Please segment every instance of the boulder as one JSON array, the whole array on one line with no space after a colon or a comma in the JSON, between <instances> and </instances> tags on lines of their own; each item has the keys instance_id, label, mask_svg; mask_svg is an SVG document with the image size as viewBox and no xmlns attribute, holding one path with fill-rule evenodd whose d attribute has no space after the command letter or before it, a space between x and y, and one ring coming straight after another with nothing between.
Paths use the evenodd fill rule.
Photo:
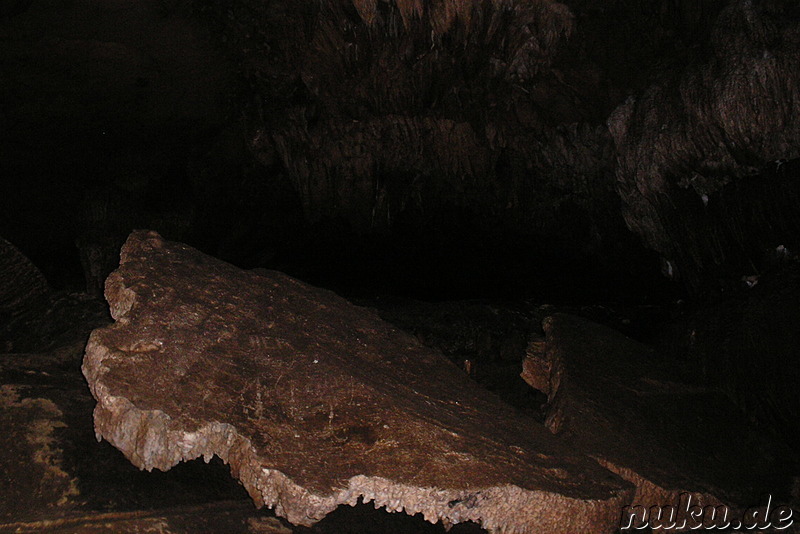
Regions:
<instances>
[{"instance_id":1,"label":"boulder","mask_svg":"<svg viewBox=\"0 0 800 534\"><path fill-rule=\"evenodd\" d=\"M139 468L167 470L182 461L217 455L225 461L259 507L267 505L296 525L311 525L342 504L353 504L360 500L448 525L471 520L494 532L615 532L621 507L631 500L631 486L602 467L472 382L463 371L433 350L378 318L373 312L353 305L336 295L272 271L247 272L184 245L163 240L156 232L136 231L122 248L120 268L107 279L105 292L115 323L91 333L82 368L97 403L93 416L97 437L106 439Z\"/></svg>"}]
</instances>

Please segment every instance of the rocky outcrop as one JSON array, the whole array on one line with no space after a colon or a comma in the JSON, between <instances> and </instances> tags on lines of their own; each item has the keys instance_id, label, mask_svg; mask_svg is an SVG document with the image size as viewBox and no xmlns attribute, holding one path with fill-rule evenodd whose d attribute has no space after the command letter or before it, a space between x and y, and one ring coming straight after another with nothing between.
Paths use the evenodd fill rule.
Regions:
<instances>
[{"instance_id":1,"label":"rocky outcrop","mask_svg":"<svg viewBox=\"0 0 800 534\"><path fill-rule=\"evenodd\" d=\"M522 376L532 385L548 394L549 402L546 424L555 434L563 437L611 470L635 484L637 488L633 503L642 507L677 505L682 495L691 495L694 503L702 506L723 504L732 508L757 504L764 493L788 498L791 469L787 448L745 424L746 418L722 393L702 387L686 385L678 380L679 371L658 360L651 349L608 328L574 316L556 314L544 320L546 342L531 343Z\"/></svg>"},{"instance_id":2,"label":"rocky outcrop","mask_svg":"<svg viewBox=\"0 0 800 534\"><path fill-rule=\"evenodd\" d=\"M513 248L531 254L524 269L497 277L536 283L536 272L563 261L554 271L625 267L637 263L619 260L623 255L641 252L620 216L613 171L613 145L603 122L618 101L608 96L605 77L576 49L565 53L577 28L574 16L563 3L548 1L451 2L438 0L374 2L325 1L317 4L239 0L231 10L217 3L200 1L212 24L239 61L246 80L243 102L251 153L274 174L285 176L301 201L304 219L332 242L347 231L392 242L412 240L424 260L434 262L444 243L453 245L446 258L468 249L488 250L489 261L472 252L452 265L437 264L448 271L436 285L451 283L458 264L475 264L478 271L490 271L497 258ZM561 53L582 57L573 64L555 64ZM378 273L392 269L392 264L374 269ZM476 277L476 284L487 283L484 275Z\"/></svg>"},{"instance_id":3,"label":"rocky outcrop","mask_svg":"<svg viewBox=\"0 0 800 534\"><path fill-rule=\"evenodd\" d=\"M45 398L27 397L28 387L3 383L0 387L0 421L4 429L0 442L4 452L0 461L0 471L5 475L1 484L3 498L0 504L0 524L10 519L21 519L20 515L31 514L46 507L53 508L56 514L74 507L75 502L80 495L76 479L64 470L64 452L55 434L65 426L62 412L52 400ZM0 376L4 375L4 358L0 355ZM24 471L18 468L24 465Z\"/></svg>"},{"instance_id":4,"label":"rocky outcrop","mask_svg":"<svg viewBox=\"0 0 800 534\"><path fill-rule=\"evenodd\" d=\"M0 237L0 353L46 351L70 343L105 322L106 311L100 302L86 302L86 298L80 294L53 291L41 271L18 249Z\"/></svg>"},{"instance_id":5,"label":"rocky outcrop","mask_svg":"<svg viewBox=\"0 0 800 534\"><path fill-rule=\"evenodd\" d=\"M719 14L703 53L682 70L667 75L617 109L608 120L617 151L617 181L627 225L663 256L668 272L695 290L714 277L750 274L763 267L760 260L765 250L782 245L795 249L800 222L796 208L800 195L797 185L798 163L783 166L784 161L800 158L800 111L797 98L800 82L796 66L800 60L800 29L794 7L780 2L755 2L733 1Z\"/></svg>"},{"instance_id":6,"label":"rocky outcrop","mask_svg":"<svg viewBox=\"0 0 800 534\"><path fill-rule=\"evenodd\" d=\"M0 288L0 322L10 320L23 313L28 308L34 306L48 296L51 290L45 278L36 266L19 250L6 240L0 237Z\"/></svg>"},{"instance_id":7,"label":"rocky outcrop","mask_svg":"<svg viewBox=\"0 0 800 534\"><path fill-rule=\"evenodd\" d=\"M78 255L61 265L77 238L90 292L99 293L116 249L133 228L149 227L240 264L277 266L305 275L330 255L324 245L341 238L345 250L369 241L371 257L400 256L410 241L421 257L397 268L398 274L420 265L437 264L443 275L430 277L429 286L457 285L450 293L463 295L479 284L538 294L567 272L573 286L593 275L608 292L652 296L661 255L666 273L693 290L761 269L758 254L781 245L796 249L798 228L796 69L798 32L794 7L784 2L632 0L599 3L582 0L339 0L127 1L115 6L80 0L66 4L12 2L0 9L3 66L0 174L11 177L0 195L0 209L13 214L0 232L33 255L55 285L50 270L78 272ZM366 273L373 279L399 263L393 258ZM459 280L464 264L477 272ZM366 264L351 258L345 272ZM425 268L409 276L422 279Z\"/></svg>"},{"instance_id":8,"label":"rocky outcrop","mask_svg":"<svg viewBox=\"0 0 800 534\"><path fill-rule=\"evenodd\" d=\"M496 532L614 532L621 507L631 497L628 485L587 458L572 453L572 447L472 383L458 367L364 309L353 306L333 293L308 286L278 272L245 272L181 244L164 241L157 233L134 232L123 247L120 268L107 280L106 295L116 324L92 332L82 368L98 403L94 415L97 437L107 439L140 468L166 470L185 460L216 455L226 461L258 505L268 505L295 524L311 525L342 503L355 504L360 497L391 510L422 514L428 521L452 524L472 520Z\"/></svg>"},{"instance_id":9,"label":"rocky outcrop","mask_svg":"<svg viewBox=\"0 0 800 534\"><path fill-rule=\"evenodd\" d=\"M23 253L8 241L0 237L0 352L11 352L27 334L32 334L30 325L40 323L40 314L52 301L52 291L43 274ZM27 330L22 336L17 330Z\"/></svg>"},{"instance_id":10,"label":"rocky outcrop","mask_svg":"<svg viewBox=\"0 0 800 534\"><path fill-rule=\"evenodd\" d=\"M566 5L550 0L489 2L436 0L378 2L361 0L353 2L322 1L317 11L292 12L292 25L305 32L304 40L272 31L261 43L243 42L246 68L260 99L277 92L276 84L259 83L265 76L296 79L297 102L254 118L251 151L264 162L279 161L303 203L305 217L309 222L341 217L360 233L387 231L403 220L420 227L425 219L439 215L446 221L461 209L494 219L499 205L508 206L509 224L522 230L525 212L553 209L537 195L525 195L521 166L558 168L574 149L576 178L564 171L553 188L582 189L583 173L596 174L600 165L588 151L601 152L608 141L586 126L567 125L558 132L540 108L552 108L555 91L544 90L535 97L526 96L534 83L544 84L552 61L573 29L573 17ZM235 23L224 28L225 39L238 41L254 19L269 25L285 25L273 10L245 0ZM281 73L279 64L258 59L267 50L296 59ZM544 183L534 188L549 198L552 192ZM502 174L509 170L518 176L498 176L497 166ZM558 102L559 109L570 107L567 102ZM274 103L285 97L275 94Z\"/></svg>"}]
</instances>

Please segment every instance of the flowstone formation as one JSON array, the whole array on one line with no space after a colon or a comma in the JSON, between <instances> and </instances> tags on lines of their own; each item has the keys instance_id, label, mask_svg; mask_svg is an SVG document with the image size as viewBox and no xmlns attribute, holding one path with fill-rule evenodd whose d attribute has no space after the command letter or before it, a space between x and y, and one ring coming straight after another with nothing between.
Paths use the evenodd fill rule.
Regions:
<instances>
[{"instance_id":1,"label":"flowstone formation","mask_svg":"<svg viewBox=\"0 0 800 534\"><path fill-rule=\"evenodd\" d=\"M590 459L573 453L573 448L474 383L442 355L379 319L373 312L354 306L329 291L317 289L275 271L244 271L181 244L166 241L154 232L134 231L122 249L120 268L107 279L105 292L115 324L92 332L82 368L97 403L94 414L95 430L141 468L167 470L181 461L216 455L226 461L258 506L267 505L296 525L311 525L343 503L354 505L359 498L394 511L423 514L427 521L451 524L473 520L492 532L615 532L621 507L630 502L632 487Z\"/></svg>"}]
</instances>

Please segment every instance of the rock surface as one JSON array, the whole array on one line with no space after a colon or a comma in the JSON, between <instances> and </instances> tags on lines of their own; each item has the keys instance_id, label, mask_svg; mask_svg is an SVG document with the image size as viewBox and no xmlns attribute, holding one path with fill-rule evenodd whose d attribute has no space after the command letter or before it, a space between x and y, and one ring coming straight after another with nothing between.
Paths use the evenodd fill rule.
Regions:
<instances>
[{"instance_id":1,"label":"rock surface","mask_svg":"<svg viewBox=\"0 0 800 534\"><path fill-rule=\"evenodd\" d=\"M741 412L721 393L703 387L686 385L675 380L678 371L660 365L649 348L611 329L574 316L556 314L544 320L547 343L531 343L522 378L549 395L549 408L546 424L553 432L566 438L602 464L638 486L633 503L644 507L677 503L682 492L691 494L695 503L728 505L734 509L758 503L764 494L778 495L788 487L789 463L781 464L781 458L788 458L786 449L752 430Z\"/></svg>"},{"instance_id":2,"label":"rock surface","mask_svg":"<svg viewBox=\"0 0 800 534\"><path fill-rule=\"evenodd\" d=\"M0 320L13 320L25 310L44 298L50 293L50 289L43 275L16 247L6 240L0 237L0 294Z\"/></svg>"},{"instance_id":3,"label":"rock surface","mask_svg":"<svg viewBox=\"0 0 800 534\"><path fill-rule=\"evenodd\" d=\"M280 532L278 528L268 531L269 521L279 521L254 509L246 493L230 478L229 469L216 460L211 466L196 462L159 475L143 473L135 468L111 445L95 441L91 415L95 403L80 372L80 364L91 329L110 323L105 305L97 301L63 293L30 291L36 298L21 299L11 320L0 318L0 453L0 532L96 532L137 533L225 532L247 534L255 532ZM27 275L5 279L29 288L42 287L35 284L24 286L23 281L38 278L35 269L25 257L17 253L15 265L28 266L16 271Z\"/></svg>"},{"instance_id":4,"label":"rock surface","mask_svg":"<svg viewBox=\"0 0 800 534\"><path fill-rule=\"evenodd\" d=\"M798 70L790 67L800 61L800 23L786 3L733 2L723 9L708 32L709 38L702 60L688 62L684 71L664 76L640 94L628 99L610 115L608 123L617 151L616 174L623 215L629 228L641 236L646 245L659 253L669 265L670 276L680 277L686 286L697 289L710 279L761 270L762 251L782 244L794 250L797 246L798 198L800 116L796 96L800 87Z\"/></svg>"},{"instance_id":5,"label":"rock surface","mask_svg":"<svg viewBox=\"0 0 800 534\"><path fill-rule=\"evenodd\" d=\"M0 353L24 353L49 351L74 342L78 339L83 339L83 345L91 330L106 322L107 311L101 302L88 300L84 295L52 290L41 271L18 249L0 236Z\"/></svg>"},{"instance_id":6,"label":"rock surface","mask_svg":"<svg viewBox=\"0 0 800 534\"><path fill-rule=\"evenodd\" d=\"M258 505L268 505L295 524L311 525L342 503L353 504L360 498L391 510L420 513L429 521L450 524L473 520L493 532L614 532L621 507L630 500L631 487L584 456L572 454L572 448L475 385L455 365L366 310L354 306L330 292L316 289L277 272L246 272L183 245L164 241L157 233L140 231L132 233L122 251L120 268L107 280L106 295L116 324L92 332L82 367L97 403L94 414L97 436L107 439L140 468L167 470L183 460L217 455L227 463Z\"/></svg>"}]
</instances>

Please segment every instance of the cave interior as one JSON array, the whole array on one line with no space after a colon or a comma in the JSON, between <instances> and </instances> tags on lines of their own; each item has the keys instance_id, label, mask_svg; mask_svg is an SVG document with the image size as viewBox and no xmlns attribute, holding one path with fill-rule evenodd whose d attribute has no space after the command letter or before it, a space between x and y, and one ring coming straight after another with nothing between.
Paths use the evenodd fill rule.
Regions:
<instances>
[{"instance_id":1,"label":"cave interior","mask_svg":"<svg viewBox=\"0 0 800 534\"><path fill-rule=\"evenodd\" d=\"M243 269L272 269L343 296L440 351L479 384L539 423L547 417L547 395L519 378L529 342L543 337L542 320L556 311L581 316L648 346L679 382L722 392L741 413L741 423L779 442L791 487L779 498L800 507L800 335L800 5L776 0L299 0L46 0L0 0L0 237L8 244L0 249L0 385L51 399L65 417L57 432L66 473L77 482L81 514L121 514L130 522L138 511L170 508L176 533L201 527L179 527L182 515L251 514L249 499L221 461L184 463L168 472L139 472L107 443L96 443L90 414L94 403L78 369L90 331L111 321L103 295L104 281L119 264L120 248L133 230L148 229ZM342 508L313 527L295 526L273 517L248 518L244 532L439 532L443 526L362 505ZM0 503L0 530L60 516L37 489L15 482L20 464L7 460L6 503ZM457 524L450 532L480 532L478 524ZM35 493L25 511L10 502ZM16 424L10 407L4 406L6 426Z\"/></svg>"}]
</instances>

